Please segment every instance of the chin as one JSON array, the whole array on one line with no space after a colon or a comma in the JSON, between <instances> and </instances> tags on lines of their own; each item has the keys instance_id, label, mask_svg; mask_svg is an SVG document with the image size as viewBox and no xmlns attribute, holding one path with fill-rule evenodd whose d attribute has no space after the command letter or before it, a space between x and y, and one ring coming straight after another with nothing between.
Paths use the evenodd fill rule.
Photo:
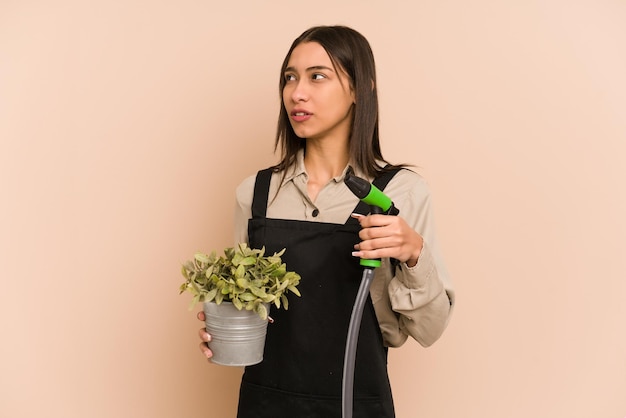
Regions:
<instances>
[{"instance_id":1,"label":"chin","mask_svg":"<svg viewBox=\"0 0 626 418\"><path fill-rule=\"evenodd\" d=\"M293 129L294 133L300 138L305 139L311 136L311 133L304 129Z\"/></svg>"}]
</instances>

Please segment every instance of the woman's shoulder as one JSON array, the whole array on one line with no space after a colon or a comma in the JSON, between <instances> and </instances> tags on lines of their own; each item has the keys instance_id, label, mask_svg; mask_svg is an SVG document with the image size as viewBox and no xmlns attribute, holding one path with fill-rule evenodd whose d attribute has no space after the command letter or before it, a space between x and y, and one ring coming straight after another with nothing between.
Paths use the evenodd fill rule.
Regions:
<instances>
[{"instance_id":1,"label":"woman's shoulder","mask_svg":"<svg viewBox=\"0 0 626 418\"><path fill-rule=\"evenodd\" d=\"M385 190L390 196L395 196L399 198L406 198L410 196L419 199L427 199L430 194L429 186L426 180L422 175L410 168L401 168L389 182Z\"/></svg>"},{"instance_id":2,"label":"woman's shoulder","mask_svg":"<svg viewBox=\"0 0 626 418\"><path fill-rule=\"evenodd\" d=\"M246 203L250 204L252 200L256 178L256 174L252 174L254 175L250 175L240 182L236 189L236 198L238 202L242 203L246 202Z\"/></svg>"},{"instance_id":3,"label":"woman's shoulder","mask_svg":"<svg viewBox=\"0 0 626 418\"><path fill-rule=\"evenodd\" d=\"M405 187L411 188L415 187L420 188L429 188L426 179L420 174L412 168L402 167L397 172L390 181L390 184L394 183Z\"/></svg>"},{"instance_id":4,"label":"woman's shoulder","mask_svg":"<svg viewBox=\"0 0 626 418\"><path fill-rule=\"evenodd\" d=\"M251 202L253 197L256 180L258 173L250 175L242 180L239 184L236 189L236 197L239 202ZM280 178L280 173L272 171L271 182L271 190L273 190ZM268 170L272 170L269 167Z\"/></svg>"},{"instance_id":5,"label":"woman's shoulder","mask_svg":"<svg viewBox=\"0 0 626 418\"><path fill-rule=\"evenodd\" d=\"M237 190L242 189L253 188L256 180L257 173L254 174L250 175L249 175L242 180L237 187Z\"/></svg>"}]
</instances>

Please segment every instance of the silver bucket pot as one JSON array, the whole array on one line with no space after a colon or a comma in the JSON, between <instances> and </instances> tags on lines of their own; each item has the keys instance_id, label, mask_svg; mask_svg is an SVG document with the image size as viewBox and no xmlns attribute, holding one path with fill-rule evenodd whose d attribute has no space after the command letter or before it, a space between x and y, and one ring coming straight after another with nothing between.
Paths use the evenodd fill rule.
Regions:
<instances>
[{"instance_id":1,"label":"silver bucket pot","mask_svg":"<svg viewBox=\"0 0 626 418\"><path fill-rule=\"evenodd\" d=\"M216 364L230 366L245 366L260 363L263 359L263 354L268 321L261 319L254 311L238 310L229 302L223 302L219 305L212 302L204 302L203 307L206 319L205 323L207 332L211 335L211 340L208 344L213 354L211 361Z\"/></svg>"}]
</instances>

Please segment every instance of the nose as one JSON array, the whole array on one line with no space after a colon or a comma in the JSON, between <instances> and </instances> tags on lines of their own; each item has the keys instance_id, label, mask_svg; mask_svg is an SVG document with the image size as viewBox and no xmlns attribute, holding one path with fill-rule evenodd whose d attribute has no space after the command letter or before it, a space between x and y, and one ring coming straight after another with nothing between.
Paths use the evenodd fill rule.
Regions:
<instances>
[{"instance_id":1,"label":"nose","mask_svg":"<svg viewBox=\"0 0 626 418\"><path fill-rule=\"evenodd\" d=\"M309 96L309 92L305 82L303 80L299 80L292 84L292 90L290 93L291 100L295 103L300 102L307 101Z\"/></svg>"}]
</instances>

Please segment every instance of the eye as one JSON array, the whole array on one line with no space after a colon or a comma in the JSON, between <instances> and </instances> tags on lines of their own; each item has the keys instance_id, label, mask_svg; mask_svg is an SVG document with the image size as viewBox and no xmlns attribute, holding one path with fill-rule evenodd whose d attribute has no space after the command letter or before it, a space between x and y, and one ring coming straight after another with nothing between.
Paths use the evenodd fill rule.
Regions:
<instances>
[{"instance_id":1,"label":"eye","mask_svg":"<svg viewBox=\"0 0 626 418\"><path fill-rule=\"evenodd\" d=\"M312 79L315 80L321 80L326 78L326 75L325 75L321 73L315 73L312 75Z\"/></svg>"},{"instance_id":2,"label":"eye","mask_svg":"<svg viewBox=\"0 0 626 418\"><path fill-rule=\"evenodd\" d=\"M286 82L293 81L297 78L292 74L288 73L284 75L284 77Z\"/></svg>"}]
</instances>

